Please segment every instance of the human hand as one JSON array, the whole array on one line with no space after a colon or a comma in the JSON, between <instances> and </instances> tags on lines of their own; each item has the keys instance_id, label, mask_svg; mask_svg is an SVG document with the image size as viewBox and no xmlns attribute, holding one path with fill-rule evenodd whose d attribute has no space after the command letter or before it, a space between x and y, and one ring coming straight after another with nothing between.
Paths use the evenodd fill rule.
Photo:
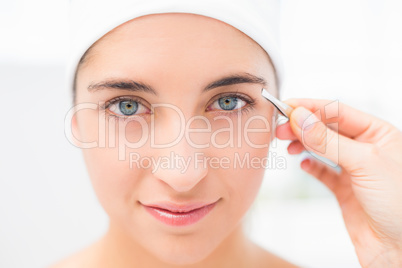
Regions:
<instances>
[{"instance_id":1,"label":"human hand","mask_svg":"<svg viewBox=\"0 0 402 268\"><path fill-rule=\"evenodd\" d=\"M341 103L327 100L307 99L288 99L285 103L295 108L290 117L289 122L277 127L276 135L279 139L292 140L288 147L288 153L297 155L306 149L330 160L341 167L340 173L313 157L305 159L301 163L302 169L317 178L333 192L341 208L344 221L362 267L402 267L402 132L389 123L378 118Z\"/></svg>"}]
</instances>

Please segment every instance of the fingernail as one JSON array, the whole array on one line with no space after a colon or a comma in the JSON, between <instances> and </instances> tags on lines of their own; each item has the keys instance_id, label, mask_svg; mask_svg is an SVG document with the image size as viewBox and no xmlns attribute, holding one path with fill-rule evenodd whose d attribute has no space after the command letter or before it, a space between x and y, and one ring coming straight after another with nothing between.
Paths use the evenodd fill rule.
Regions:
<instances>
[{"instance_id":1,"label":"fingernail","mask_svg":"<svg viewBox=\"0 0 402 268\"><path fill-rule=\"evenodd\" d=\"M308 110L303 107L301 107L297 109L297 115L296 113L297 118L296 121L298 125L301 129L305 131L311 129L314 125L316 123L320 121L315 115Z\"/></svg>"},{"instance_id":2,"label":"fingernail","mask_svg":"<svg viewBox=\"0 0 402 268\"><path fill-rule=\"evenodd\" d=\"M302 168L305 169L303 168L308 168L308 167L310 164L312 160L311 158L312 158L311 154L307 151L303 151L300 156L300 161L299 161Z\"/></svg>"},{"instance_id":3,"label":"fingernail","mask_svg":"<svg viewBox=\"0 0 402 268\"><path fill-rule=\"evenodd\" d=\"M300 165L303 170L307 171L309 168L311 164L311 158L307 158L303 160Z\"/></svg>"}]
</instances>

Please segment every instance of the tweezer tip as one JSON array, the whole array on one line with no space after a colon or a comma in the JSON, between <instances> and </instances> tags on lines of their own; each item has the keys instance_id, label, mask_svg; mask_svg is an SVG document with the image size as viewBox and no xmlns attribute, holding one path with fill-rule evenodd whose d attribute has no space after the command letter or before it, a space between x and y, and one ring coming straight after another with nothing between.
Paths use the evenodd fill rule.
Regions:
<instances>
[{"instance_id":1,"label":"tweezer tip","mask_svg":"<svg viewBox=\"0 0 402 268\"><path fill-rule=\"evenodd\" d=\"M282 102L271 95L265 90L267 89L262 88L261 93L263 97L264 97L274 105L282 115L289 119L290 114L293 109L288 105Z\"/></svg>"}]
</instances>

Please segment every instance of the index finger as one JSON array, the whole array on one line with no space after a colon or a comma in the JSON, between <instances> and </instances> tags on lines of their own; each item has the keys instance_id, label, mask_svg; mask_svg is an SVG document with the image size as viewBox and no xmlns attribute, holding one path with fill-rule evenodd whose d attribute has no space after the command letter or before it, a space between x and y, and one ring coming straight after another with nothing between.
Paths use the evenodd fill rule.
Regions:
<instances>
[{"instance_id":1,"label":"index finger","mask_svg":"<svg viewBox=\"0 0 402 268\"><path fill-rule=\"evenodd\" d=\"M339 133L354 139L359 137L373 126L378 126L388 123L370 114L361 111L338 101L338 100L313 99L301 98L294 98L283 101L294 108L300 106L302 106L313 112L320 111L321 119L325 124L338 123L338 129ZM373 124L375 123L381 123L379 124Z\"/></svg>"}]
</instances>

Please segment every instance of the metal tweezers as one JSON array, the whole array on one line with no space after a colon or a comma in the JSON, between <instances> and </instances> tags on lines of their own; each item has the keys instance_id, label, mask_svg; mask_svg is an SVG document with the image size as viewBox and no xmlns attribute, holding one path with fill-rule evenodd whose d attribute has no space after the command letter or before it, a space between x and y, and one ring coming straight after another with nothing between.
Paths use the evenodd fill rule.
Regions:
<instances>
[{"instance_id":1,"label":"metal tweezers","mask_svg":"<svg viewBox=\"0 0 402 268\"><path fill-rule=\"evenodd\" d=\"M265 98L269 101L279 110L282 115L289 119L290 115L293 110L293 108L271 95L267 90L263 88L261 93L264 98ZM341 167L337 164L317 154L312 151L307 150L306 152L310 153L311 155L325 163L333 168L339 173L342 171Z\"/></svg>"},{"instance_id":2,"label":"metal tweezers","mask_svg":"<svg viewBox=\"0 0 402 268\"><path fill-rule=\"evenodd\" d=\"M261 95L269 101L279 110L282 115L289 119L290 115L293 110L294 109L290 106L279 100L269 93L266 89L262 88Z\"/></svg>"}]
</instances>

